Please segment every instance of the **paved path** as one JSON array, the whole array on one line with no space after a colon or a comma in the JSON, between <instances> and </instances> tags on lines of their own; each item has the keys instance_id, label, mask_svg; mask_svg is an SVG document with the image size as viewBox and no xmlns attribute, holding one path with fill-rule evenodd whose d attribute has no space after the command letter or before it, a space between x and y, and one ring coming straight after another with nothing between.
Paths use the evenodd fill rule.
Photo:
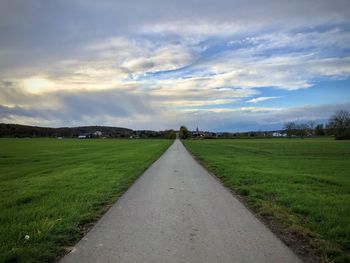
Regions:
<instances>
[{"instance_id":1,"label":"paved path","mask_svg":"<svg viewBox=\"0 0 350 263\"><path fill-rule=\"evenodd\" d=\"M202 263L227 262L284 262L300 262L297 256L277 238L241 204L238 200L191 157L180 141L176 140L173 144L135 183L102 218L88 234L80 241L72 252L63 258L62 263L77 262L85 263L114 262L144 262L148 263L159 262L165 263L174 262L198 262Z\"/></svg>"}]
</instances>

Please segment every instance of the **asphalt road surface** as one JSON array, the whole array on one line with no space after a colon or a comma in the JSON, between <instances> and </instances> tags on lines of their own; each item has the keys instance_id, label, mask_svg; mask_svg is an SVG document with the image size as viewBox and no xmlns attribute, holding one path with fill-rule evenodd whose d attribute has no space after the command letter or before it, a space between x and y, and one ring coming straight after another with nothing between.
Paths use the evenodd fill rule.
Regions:
<instances>
[{"instance_id":1,"label":"asphalt road surface","mask_svg":"<svg viewBox=\"0 0 350 263\"><path fill-rule=\"evenodd\" d=\"M276 262L301 262L299 258L286 246L224 187L191 157L180 141L176 140L172 146L146 171L114 205L68 255L62 259L62 263L76 262L80 263L119 262L160 262L164 263L173 262L261 262L265 263Z\"/></svg>"}]
</instances>

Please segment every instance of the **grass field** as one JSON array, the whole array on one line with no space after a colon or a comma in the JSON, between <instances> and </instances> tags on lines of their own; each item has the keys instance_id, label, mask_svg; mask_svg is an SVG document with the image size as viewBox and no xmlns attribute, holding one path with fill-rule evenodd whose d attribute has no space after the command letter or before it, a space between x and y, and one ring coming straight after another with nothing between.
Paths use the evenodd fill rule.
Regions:
<instances>
[{"instance_id":1,"label":"grass field","mask_svg":"<svg viewBox=\"0 0 350 263\"><path fill-rule=\"evenodd\" d=\"M348 262L350 243L350 141L336 141L328 138L324 139L264 139L208 140L188 140L183 143L199 159L226 185L244 198L253 209L265 217L270 217L286 227L289 231L300 236L306 236L312 246L318 249L326 260L340 262Z\"/></svg>"},{"instance_id":2,"label":"grass field","mask_svg":"<svg viewBox=\"0 0 350 263\"><path fill-rule=\"evenodd\" d=\"M158 158L171 143L171 140L88 140L66 139L62 140L52 139L0 139L0 262L50 262L63 253L66 247L73 244L86 230L90 223L97 219L131 184L150 164ZM24 238L28 235L29 239Z\"/></svg>"}]
</instances>

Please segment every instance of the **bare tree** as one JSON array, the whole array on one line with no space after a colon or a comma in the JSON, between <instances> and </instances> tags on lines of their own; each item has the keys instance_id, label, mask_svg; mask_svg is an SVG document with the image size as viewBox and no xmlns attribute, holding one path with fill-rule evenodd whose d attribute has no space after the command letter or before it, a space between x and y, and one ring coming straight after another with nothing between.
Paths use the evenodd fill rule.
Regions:
<instances>
[{"instance_id":1,"label":"bare tree","mask_svg":"<svg viewBox=\"0 0 350 263\"><path fill-rule=\"evenodd\" d=\"M294 122L287 122L285 123L284 124L284 128L283 128L286 132L288 136L289 137L293 137L291 136L295 135L296 130L297 126Z\"/></svg>"},{"instance_id":2,"label":"bare tree","mask_svg":"<svg viewBox=\"0 0 350 263\"><path fill-rule=\"evenodd\" d=\"M336 137L336 139L346 138L350 137L350 114L348 111L344 110L339 110L341 111L337 111L334 115L330 117L328 125L328 129L331 129Z\"/></svg>"},{"instance_id":3,"label":"bare tree","mask_svg":"<svg viewBox=\"0 0 350 263\"><path fill-rule=\"evenodd\" d=\"M325 135L325 133L324 129L323 124L318 124L317 126L316 124L315 131L315 135L317 136L321 136Z\"/></svg>"},{"instance_id":4,"label":"bare tree","mask_svg":"<svg viewBox=\"0 0 350 263\"><path fill-rule=\"evenodd\" d=\"M307 131L308 135L312 135L313 137L315 134L315 132L316 122L311 120L306 123L307 127Z\"/></svg>"},{"instance_id":5,"label":"bare tree","mask_svg":"<svg viewBox=\"0 0 350 263\"><path fill-rule=\"evenodd\" d=\"M308 135L309 128L308 124L298 124L300 125L296 125L296 135L302 137L300 138L304 138L307 134Z\"/></svg>"}]
</instances>

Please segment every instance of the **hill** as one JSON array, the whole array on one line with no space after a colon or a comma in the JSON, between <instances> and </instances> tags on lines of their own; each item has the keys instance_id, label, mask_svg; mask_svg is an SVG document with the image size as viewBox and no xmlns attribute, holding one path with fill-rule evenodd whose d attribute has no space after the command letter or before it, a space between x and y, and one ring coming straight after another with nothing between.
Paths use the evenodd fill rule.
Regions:
<instances>
[{"instance_id":1,"label":"hill","mask_svg":"<svg viewBox=\"0 0 350 263\"><path fill-rule=\"evenodd\" d=\"M33 126L14 124L8 124L0 123L0 137L77 137L81 135L92 136L97 132L98 136L115 137L128 137L133 134L133 130L126 128L120 127L98 126L67 127L54 128Z\"/></svg>"}]
</instances>

